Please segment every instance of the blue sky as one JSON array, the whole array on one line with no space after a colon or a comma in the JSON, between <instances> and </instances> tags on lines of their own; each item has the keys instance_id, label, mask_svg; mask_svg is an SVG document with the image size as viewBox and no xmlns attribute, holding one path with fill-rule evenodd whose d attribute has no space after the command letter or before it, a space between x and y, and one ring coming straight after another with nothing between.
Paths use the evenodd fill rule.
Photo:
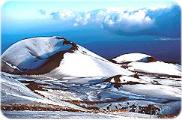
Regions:
<instances>
[{"instance_id":1,"label":"blue sky","mask_svg":"<svg viewBox=\"0 0 182 120\"><path fill-rule=\"evenodd\" d=\"M155 8L169 6L175 3L175 1L173 0L129 0L104 0L104 3L103 0L33 0L29 1L17 0L9 0L4 4L3 9L4 13L5 11L5 17L13 19L26 19L39 18L38 14L37 13L36 14L37 10L42 9L49 11L55 11L61 9L70 9L80 11L90 10L106 8L111 8L115 7L115 8L132 9L151 8L151 7Z\"/></svg>"},{"instance_id":2,"label":"blue sky","mask_svg":"<svg viewBox=\"0 0 182 120\"><path fill-rule=\"evenodd\" d=\"M175 0L133 0L103 0L86 0L54 0L54 2L47 0L33 0L28 2L17 0L12 0L5 3L2 9L2 33L4 34L17 33L15 34L26 32L30 33L37 30L44 33L46 29L50 29L46 32L55 32L72 30L77 29L83 29L84 27L90 29L91 26L95 26L107 31L120 35L155 35L163 37L179 37L180 15L180 8L176 4Z\"/></svg>"}]
</instances>

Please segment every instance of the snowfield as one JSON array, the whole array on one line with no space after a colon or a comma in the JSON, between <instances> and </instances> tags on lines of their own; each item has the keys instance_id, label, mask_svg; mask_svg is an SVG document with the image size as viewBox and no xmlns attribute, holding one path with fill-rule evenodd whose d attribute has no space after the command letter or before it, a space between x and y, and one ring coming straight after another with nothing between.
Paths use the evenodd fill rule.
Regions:
<instances>
[{"instance_id":1,"label":"snowfield","mask_svg":"<svg viewBox=\"0 0 182 120\"><path fill-rule=\"evenodd\" d=\"M78 51L77 51L73 53L67 53L64 55L64 59L61 62L59 67L47 74L46 75L53 77L58 75L59 76L66 76L83 77L97 77L95 76L107 77L119 74L126 75L132 75L133 73L127 70L122 68L118 65L117 65L105 60L96 58L88 55L83 54Z\"/></svg>"},{"instance_id":2,"label":"snowfield","mask_svg":"<svg viewBox=\"0 0 182 120\"><path fill-rule=\"evenodd\" d=\"M181 84L181 65L158 61L152 56L140 53L134 53L123 55L113 59L114 63L80 46L61 37L37 37L23 40L14 44L2 54L1 59L2 68L1 71L1 108L4 115L9 118L25 118L23 119L34 118L62 118L69 119L76 118L80 119L117 118L173 118L179 115L181 108L181 97L182 93Z\"/></svg>"},{"instance_id":3,"label":"snowfield","mask_svg":"<svg viewBox=\"0 0 182 120\"><path fill-rule=\"evenodd\" d=\"M142 72L149 73L163 74L166 75L172 75L180 77L182 74L181 70L181 66L179 65L172 64L159 61L155 62L146 63L140 62L133 62L129 64L128 65L128 69L132 71Z\"/></svg>"},{"instance_id":4,"label":"snowfield","mask_svg":"<svg viewBox=\"0 0 182 120\"><path fill-rule=\"evenodd\" d=\"M58 79L51 80L53 79L42 78L40 79L35 77L27 76L20 76L2 73L2 89L1 93L2 97L2 105L5 110L2 112L6 115L11 118L15 116L18 118L26 118L26 114L32 114L34 111L38 114L42 114L40 109L48 109L52 105L56 105L62 108L70 108L59 112L55 118L59 118L66 115L65 111L71 114L73 114L67 118L71 118L74 116L81 118L77 115L81 112L77 112L71 113L72 109L81 111L84 113L81 115L91 114L90 118L98 117L101 115L94 113L97 112L102 113L104 117L122 118L126 116L129 117L138 117L142 118L145 117L149 118L152 117L157 118L161 116L166 116L168 115L175 116L179 114L181 106L181 95L182 91L180 87L181 85L180 79L165 78L165 79L154 78L150 76L139 76L139 78L124 76L119 77L119 83L116 79L116 77L104 78L78 78L60 80ZM47 118L52 118L52 114L50 110L46 110L44 114L40 116L38 115L32 116L32 118L45 118L47 115ZM23 106L28 106L24 115L21 111L26 110L20 107L19 110L16 110L16 105ZM36 103L43 105L43 108L38 105L36 106L39 107L35 109ZM155 84L161 80L166 81L159 84ZM13 107L10 109L8 105ZM10 111L14 109L14 112Z\"/></svg>"},{"instance_id":5,"label":"snowfield","mask_svg":"<svg viewBox=\"0 0 182 120\"><path fill-rule=\"evenodd\" d=\"M2 86L1 91L1 103L4 104L12 104L16 103L27 104L39 103L48 104L57 105L65 107L68 107L81 110L85 110L82 108L81 108L78 106L68 103L64 101L58 101L60 102L50 100L46 98L39 95L40 94L35 93L29 89L23 84L17 80L19 78L21 79L21 77L18 77L17 79L12 79L14 78L7 75L9 74L2 74L1 77L1 82Z\"/></svg>"},{"instance_id":6,"label":"snowfield","mask_svg":"<svg viewBox=\"0 0 182 120\"><path fill-rule=\"evenodd\" d=\"M37 100L41 100L41 97L38 95L34 93L29 89L26 87L20 82L15 79L13 79L6 77L1 76L1 86L2 84L1 91L1 98L2 98L1 102L4 103L21 103L32 102Z\"/></svg>"}]
</instances>

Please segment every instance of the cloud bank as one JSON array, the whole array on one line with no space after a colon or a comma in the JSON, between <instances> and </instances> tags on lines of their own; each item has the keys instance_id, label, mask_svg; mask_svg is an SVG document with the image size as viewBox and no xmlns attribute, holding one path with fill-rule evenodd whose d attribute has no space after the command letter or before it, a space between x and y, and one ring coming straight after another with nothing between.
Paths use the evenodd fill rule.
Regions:
<instances>
[{"instance_id":1,"label":"cloud bank","mask_svg":"<svg viewBox=\"0 0 182 120\"><path fill-rule=\"evenodd\" d=\"M173 6L169 8L160 9L156 10L146 10L148 9L139 10L132 12L126 12L122 14L117 15L116 17L112 17L112 15L108 16L111 17L105 22L104 20L104 28L108 30L117 34L126 35L154 35L164 37L180 37L180 13L181 15L180 7L178 6Z\"/></svg>"},{"instance_id":2,"label":"cloud bank","mask_svg":"<svg viewBox=\"0 0 182 120\"><path fill-rule=\"evenodd\" d=\"M41 12L43 16L45 13L49 15L52 19L57 20L64 23L65 22L70 22L72 25L72 27L78 27L90 25L95 25L102 28L115 34L122 35L152 35L164 37L170 37L179 38L180 36L180 19L181 11L179 6L177 5L172 5L174 6L166 7L167 8L149 9L129 10L117 9L102 9L90 11L82 12L75 11L69 10L64 10L56 11L48 13L44 11L38 11Z\"/></svg>"}]
</instances>

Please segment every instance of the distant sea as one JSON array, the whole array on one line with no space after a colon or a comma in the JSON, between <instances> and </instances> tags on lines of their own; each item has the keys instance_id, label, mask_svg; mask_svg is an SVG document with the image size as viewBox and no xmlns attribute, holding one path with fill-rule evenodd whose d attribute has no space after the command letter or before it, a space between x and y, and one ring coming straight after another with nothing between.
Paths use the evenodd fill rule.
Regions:
<instances>
[{"instance_id":1,"label":"distant sea","mask_svg":"<svg viewBox=\"0 0 182 120\"><path fill-rule=\"evenodd\" d=\"M155 57L156 58L163 61L175 63L181 64L181 50L180 40L154 40L152 41L123 41L105 42L95 42L88 44L83 44L83 46L96 53L108 59L111 59L120 55L128 53L135 52L145 53Z\"/></svg>"}]
</instances>

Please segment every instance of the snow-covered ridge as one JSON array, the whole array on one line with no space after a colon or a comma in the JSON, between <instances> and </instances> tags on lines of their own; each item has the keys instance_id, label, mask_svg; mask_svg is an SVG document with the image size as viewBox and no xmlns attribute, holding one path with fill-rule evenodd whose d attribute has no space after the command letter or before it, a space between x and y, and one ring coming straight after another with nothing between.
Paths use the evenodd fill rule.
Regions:
<instances>
[{"instance_id":1,"label":"snow-covered ridge","mask_svg":"<svg viewBox=\"0 0 182 120\"><path fill-rule=\"evenodd\" d=\"M16 43L9 48L3 53L1 57L3 62L2 63L2 71L15 74L19 74L38 75L42 74L48 76L52 77L61 78L66 76L83 77L89 77L104 76L102 77L117 75L117 74L128 75L132 75L133 73L125 69L120 67L120 66L109 61L80 46L61 37L38 37L36 38L32 38L23 40Z\"/></svg>"},{"instance_id":2,"label":"snow-covered ridge","mask_svg":"<svg viewBox=\"0 0 182 120\"><path fill-rule=\"evenodd\" d=\"M155 58L149 55L141 53L128 53L130 54L125 54L117 57L113 59L116 63L120 63L133 62L135 61L140 62L150 62L155 61Z\"/></svg>"},{"instance_id":3,"label":"snow-covered ridge","mask_svg":"<svg viewBox=\"0 0 182 120\"><path fill-rule=\"evenodd\" d=\"M182 74L181 69L181 65L169 63L161 62L163 61L158 61L153 57L149 55L140 53L128 53L130 54L125 54L115 58L113 60L117 63L131 71L136 72L144 73L149 74L156 74L164 76L166 76L181 77Z\"/></svg>"}]
</instances>

